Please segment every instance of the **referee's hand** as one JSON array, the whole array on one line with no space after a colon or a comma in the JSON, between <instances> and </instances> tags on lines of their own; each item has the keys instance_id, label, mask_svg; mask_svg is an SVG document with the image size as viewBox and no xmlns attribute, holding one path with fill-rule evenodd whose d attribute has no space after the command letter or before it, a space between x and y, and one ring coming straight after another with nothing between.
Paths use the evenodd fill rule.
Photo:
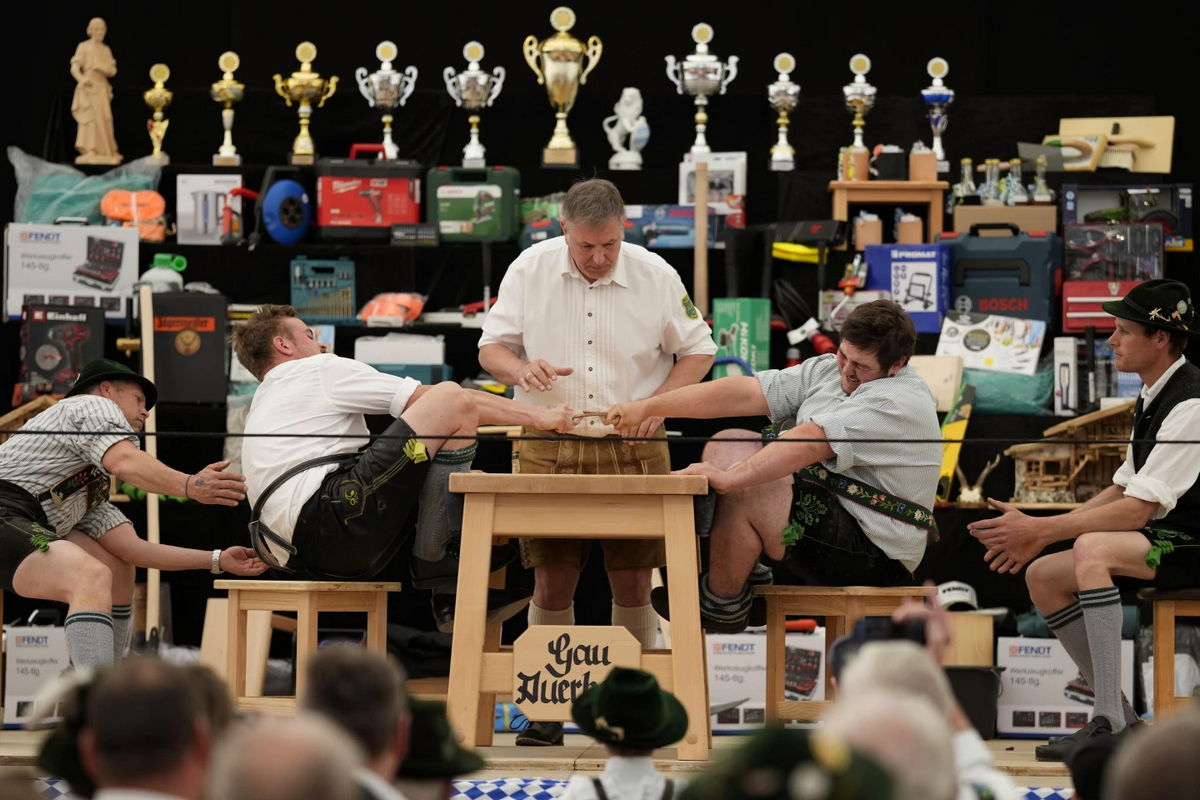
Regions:
<instances>
[{"instance_id":1,"label":"referee's hand","mask_svg":"<svg viewBox=\"0 0 1200 800\"><path fill-rule=\"evenodd\" d=\"M231 461L221 461L209 465L192 477L188 483L187 496L191 499L204 504L235 506L245 497L246 488L244 475L223 472L230 465Z\"/></svg>"}]
</instances>

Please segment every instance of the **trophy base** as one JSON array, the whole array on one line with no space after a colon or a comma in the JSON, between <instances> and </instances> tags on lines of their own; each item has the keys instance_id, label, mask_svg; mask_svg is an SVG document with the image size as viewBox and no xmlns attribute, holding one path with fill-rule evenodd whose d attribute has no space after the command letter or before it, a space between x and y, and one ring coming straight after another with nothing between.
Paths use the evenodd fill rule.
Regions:
<instances>
[{"instance_id":1,"label":"trophy base","mask_svg":"<svg viewBox=\"0 0 1200 800\"><path fill-rule=\"evenodd\" d=\"M576 148L564 149L543 148L542 167L549 167L574 168L579 167L578 152Z\"/></svg>"},{"instance_id":2,"label":"trophy base","mask_svg":"<svg viewBox=\"0 0 1200 800\"><path fill-rule=\"evenodd\" d=\"M795 170L795 161L777 161L771 160L769 166L770 171L777 172L790 172Z\"/></svg>"},{"instance_id":3,"label":"trophy base","mask_svg":"<svg viewBox=\"0 0 1200 800\"><path fill-rule=\"evenodd\" d=\"M486 167L486 162L484 158L462 158L462 166L465 168L482 168Z\"/></svg>"},{"instance_id":4,"label":"trophy base","mask_svg":"<svg viewBox=\"0 0 1200 800\"><path fill-rule=\"evenodd\" d=\"M124 157L119 154L111 155L85 154L77 157L74 163L84 165L116 165L122 163Z\"/></svg>"},{"instance_id":5,"label":"trophy base","mask_svg":"<svg viewBox=\"0 0 1200 800\"><path fill-rule=\"evenodd\" d=\"M212 166L241 166L242 162L242 158L241 155L212 155Z\"/></svg>"},{"instance_id":6,"label":"trophy base","mask_svg":"<svg viewBox=\"0 0 1200 800\"><path fill-rule=\"evenodd\" d=\"M947 160L938 160L936 169L938 173L950 173L950 162Z\"/></svg>"},{"instance_id":7,"label":"trophy base","mask_svg":"<svg viewBox=\"0 0 1200 800\"><path fill-rule=\"evenodd\" d=\"M288 163L293 166L309 166L315 164L317 157L316 153L302 154L291 153L289 154Z\"/></svg>"}]
</instances>

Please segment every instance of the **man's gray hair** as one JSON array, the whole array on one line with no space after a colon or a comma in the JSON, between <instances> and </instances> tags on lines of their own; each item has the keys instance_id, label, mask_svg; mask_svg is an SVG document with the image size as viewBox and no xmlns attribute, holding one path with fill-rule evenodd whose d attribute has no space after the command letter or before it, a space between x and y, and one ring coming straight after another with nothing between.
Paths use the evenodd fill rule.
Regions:
<instances>
[{"instance_id":1,"label":"man's gray hair","mask_svg":"<svg viewBox=\"0 0 1200 800\"><path fill-rule=\"evenodd\" d=\"M1118 748L1107 768L1102 797L1106 800L1171 800L1194 795L1197 783L1200 779L1200 759L1195 758L1197 743L1200 739L1200 707L1193 706L1151 726L1143 733L1134 732L1128 743Z\"/></svg>"},{"instance_id":2,"label":"man's gray hair","mask_svg":"<svg viewBox=\"0 0 1200 800\"><path fill-rule=\"evenodd\" d=\"M303 713L292 719L269 718L237 728L220 744L214 757L207 796L224 800L357 800L360 795L354 772L362 765L362 752L349 736L332 723L317 715Z\"/></svg>"},{"instance_id":3,"label":"man's gray hair","mask_svg":"<svg viewBox=\"0 0 1200 800\"><path fill-rule=\"evenodd\" d=\"M958 790L950 726L927 701L910 694L893 695L877 691L856 696L853 700L839 701L827 721L824 730L841 736L852 747L875 759L890 772L895 782L894 800L953 800Z\"/></svg>"},{"instance_id":4,"label":"man's gray hair","mask_svg":"<svg viewBox=\"0 0 1200 800\"><path fill-rule=\"evenodd\" d=\"M589 228L599 228L614 218L622 220L625 216L625 206L617 187L608 180L597 178L576 182L568 191L562 207L562 216L567 223L580 225Z\"/></svg>"},{"instance_id":5,"label":"man's gray hair","mask_svg":"<svg viewBox=\"0 0 1200 800\"><path fill-rule=\"evenodd\" d=\"M949 719L955 703L953 691L945 674L925 649L913 642L896 640L867 643L846 667L839 685L840 696L851 702L861 694L875 691L911 693L929 701L943 718Z\"/></svg>"}]
</instances>

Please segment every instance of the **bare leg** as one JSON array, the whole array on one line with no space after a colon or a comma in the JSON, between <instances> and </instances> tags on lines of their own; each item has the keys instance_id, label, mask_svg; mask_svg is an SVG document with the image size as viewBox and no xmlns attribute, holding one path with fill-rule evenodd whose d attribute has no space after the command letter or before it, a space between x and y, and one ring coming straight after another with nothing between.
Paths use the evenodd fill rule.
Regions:
<instances>
[{"instance_id":1,"label":"bare leg","mask_svg":"<svg viewBox=\"0 0 1200 800\"><path fill-rule=\"evenodd\" d=\"M569 608L572 604L581 569L567 562L535 566L535 588L532 602L540 608L550 611L560 611ZM647 603L649 593L647 589Z\"/></svg>"},{"instance_id":2,"label":"bare leg","mask_svg":"<svg viewBox=\"0 0 1200 800\"><path fill-rule=\"evenodd\" d=\"M13 588L18 595L26 598L51 600L68 604L68 614L80 611L99 611L110 614L112 603L112 573L108 567L70 541L53 541L46 552L36 552L27 557L18 567L13 578Z\"/></svg>"},{"instance_id":3,"label":"bare leg","mask_svg":"<svg viewBox=\"0 0 1200 800\"><path fill-rule=\"evenodd\" d=\"M1076 602L1075 594L1079 589L1076 578L1075 555L1073 550L1056 553L1038 558L1026 568L1026 581L1032 602L1045 616L1049 616L1062 609Z\"/></svg>"},{"instance_id":4,"label":"bare leg","mask_svg":"<svg viewBox=\"0 0 1200 800\"><path fill-rule=\"evenodd\" d=\"M408 407L401 416L418 435L419 439L426 447L429 457L433 458L442 447L453 450L468 447L477 434L478 416L474 403L465 389L451 382L442 382L432 387ZM450 437L471 437L446 439Z\"/></svg>"},{"instance_id":5,"label":"bare leg","mask_svg":"<svg viewBox=\"0 0 1200 800\"><path fill-rule=\"evenodd\" d=\"M743 593L748 576L762 553L773 559L781 559L785 552L779 535L786 525L791 501L792 478L788 478L727 493L718 500L710 542L709 590L718 597L731 598ZM745 439L755 434L745 430L728 430L718 433L705 447L703 459L723 469L748 458L763 446L756 442L726 441L731 438Z\"/></svg>"},{"instance_id":6,"label":"bare leg","mask_svg":"<svg viewBox=\"0 0 1200 800\"><path fill-rule=\"evenodd\" d=\"M90 536L78 530L72 530L65 538L69 542L79 547L86 553L106 566L111 572L112 589L111 604L117 606L132 604L136 569L105 549L101 543Z\"/></svg>"},{"instance_id":7,"label":"bare leg","mask_svg":"<svg viewBox=\"0 0 1200 800\"><path fill-rule=\"evenodd\" d=\"M1079 537L1074 544L1075 577L1079 590L1084 591L1113 587L1112 576L1119 575L1148 580L1153 579L1157 569L1146 566L1145 559L1150 550L1151 543L1141 532L1101 532L1085 534Z\"/></svg>"}]
</instances>

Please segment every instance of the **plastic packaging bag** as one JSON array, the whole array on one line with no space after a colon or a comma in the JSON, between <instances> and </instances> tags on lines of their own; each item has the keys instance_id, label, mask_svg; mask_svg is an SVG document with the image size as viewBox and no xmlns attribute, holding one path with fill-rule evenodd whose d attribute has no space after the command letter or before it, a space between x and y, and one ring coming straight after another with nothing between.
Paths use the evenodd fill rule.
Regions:
<instances>
[{"instance_id":1,"label":"plastic packaging bag","mask_svg":"<svg viewBox=\"0 0 1200 800\"><path fill-rule=\"evenodd\" d=\"M101 175L89 176L67 165L56 164L28 154L16 147L8 147L7 154L16 174L18 189L14 203L14 221L26 223L53 224L58 217L84 217L96 226L106 223L101 208L101 199L112 190L144 191L156 189L162 166L147 163L146 157L112 169Z\"/></svg>"},{"instance_id":2,"label":"plastic packaging bag","mask_svg":"<svg viewBox=\"0 0 1200 800\"><path fill-rule=\"evenodd\" d=\"M972 369L963 369L963 382L974 386L976 390L974 413L979 414L1014 415L1034 415L1047 414L1053 390L1053 372L1048 362L1041 365L1037 373L1031 376L995 371Z\"/></svg>"}]
</instances>

